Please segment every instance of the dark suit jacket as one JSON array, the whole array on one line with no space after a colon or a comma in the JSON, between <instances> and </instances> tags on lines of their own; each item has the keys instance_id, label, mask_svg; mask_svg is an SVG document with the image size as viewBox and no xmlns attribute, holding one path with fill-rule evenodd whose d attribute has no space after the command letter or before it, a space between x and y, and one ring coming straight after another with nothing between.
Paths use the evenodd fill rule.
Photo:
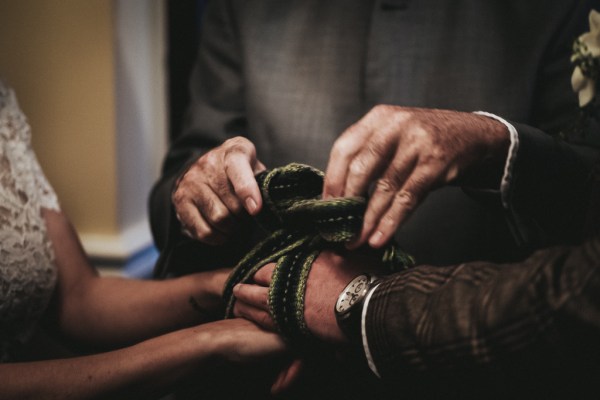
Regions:
<instances>
[{"instance_id":1,"label":"dark suit jacket","mask_svg":"<svg viewBox=\"0 0 600 400\"><path fill-rule=\"evenodd\" d=\"M445 267L422 266L385 279L375 292L369 304L366 324L370 350L382 379L381 384L392 386L396 393L411 394L417 397L472 398L586 398L600 388L597 377L600 372L600 246L600 172L592 181L594 188L589 199L582 200L581 207L587 209L586 234L590 236L583 244L542 249L522 262L507 264L474 262Z\"/></svg>"},{"instance_id":2,"label":"dark suit jacket","mask_svg":"<svg viewBox=\"0 0 600 400\"><path fill-rule=\"evenodd\" d=\"M470 260L505 261L520 258L536 246L567 240L581 221L581 211L569 205L572 199L583 195L590 157L550 136L567 127L577 111L577 99L570 86L572 41L587 28L586 20L591 1L557 0L504 1L378 0L304 0L300 1L262 0L213 0L207 6L197 64L191 82L191 101L182 137L172 146L164 164L164 174L153 190L150 205L151 226L159 249L164 247L168 231L178 236L179 228L169 204L173 183L187 163L232 136L243 135L256 144L258 157L270 168L296 161L324 169L332 144L338 135L376 104L385 103L407 106L443 108L466 111L486 110L514 122L521 136L509 211L501 207L498 194L474 195L458 187L447 187L433 192L397 234L400 244L422 263L441 265ZM193 250L187 258L193 260L188 269L231 264L238 256L230 247L205 249L194 243L179 244L181 249ZM172 260L180 272L186 271L185 257Z\"/></svg>"},{"instance_id":3,"label":"dark suit jacket","mask_svg":"<svg viewBox=\"0 0 600 400\"><path fill-rule=\"evenodd\" d=\"M164 165L164 174L153 190L150 207L153 232L159 247L164 247L169 233L182 256L172 255L170 272L181 273L194 269L232 264L239 255L232 251L238 244L241 252L248 237L241 233L237 244L221 248L205 247L183 240L169 200L174 181L188 163L231 136L244 135L256 144L259 157L269 168L298 161L324 169L332 143L340 133L378 103L468 111L485 110L509 119L517 128L520 141L510 193L510 210L502 209L497 193L487 194L451 187L433 192L398 233L399 242L422 264L448 265L473 260L508 261L522 257L535 247L581 241L590 189L589 177L595 153L583 144L554 138L576 117L578 100L570 87L570 44L585 29L591 1L557 0L450 1L432 0L297 0L212 0L207 8L198 60L191 83L192 103L188 111L185 132L171 148ZM378 384L390 384L398 397L409 392L459 398L471 382L473 394L487 387L509 392L506 382L515 382L521 372L528 374L537 367L573 359L553 357L560 347L577 358L598 332L597 299L572 296L584 288L597 288L598 239L580 248L563 247L535 255L524 264L496 265L484 262L446 267L422 267L387 279L372 299L373 310L368 316L368 333L383 379L370 386L360 372L351 389L341 393L338 385L326 386L335 376L348 384L347 369L329 369L318 384L333 397L352 394L356 398L373 398L390 393L370 392ZM466 372L459 381L451 370ZM566 369L551 369L559 378ZM590 360L596 366L596 348ZM550 349L549 357L536 357ZM572 322L578 327L569 331Z\"/></svg>"}]
</instances>

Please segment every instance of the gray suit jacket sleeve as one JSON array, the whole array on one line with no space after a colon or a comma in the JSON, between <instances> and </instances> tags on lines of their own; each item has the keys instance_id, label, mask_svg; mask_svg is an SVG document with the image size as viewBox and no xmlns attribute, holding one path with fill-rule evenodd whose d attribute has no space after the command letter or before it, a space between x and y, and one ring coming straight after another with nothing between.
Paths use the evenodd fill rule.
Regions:
<instances>
[{"instance_id":1,"label":"gray suit jacket sleeve","mask_svg":"<svg viewBox=\"0 0 600 400\"><path fill-rule=\"evenodd\" d=\"M189 165L207 151L218 146L232 136L245 135L246 126L244 114L243 93L243 84L241 72L239 45L231 22L227 2L212 1L208 3L203 24L202 38L189 85L190 103L185 115L183 131L171 146L163 164L163 174L154 187L150 196L150 217L154 239L160 250L165 247L170 226L178 225L171 202L171 195L177 178L186 170Z\"/></svg>"}]
</instances>

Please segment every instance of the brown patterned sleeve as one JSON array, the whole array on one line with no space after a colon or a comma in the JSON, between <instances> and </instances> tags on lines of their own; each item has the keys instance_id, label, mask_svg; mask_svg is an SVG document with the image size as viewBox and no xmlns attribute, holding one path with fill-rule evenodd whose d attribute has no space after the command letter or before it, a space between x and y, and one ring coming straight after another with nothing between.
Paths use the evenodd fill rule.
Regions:
<instances>
[{"instance_id":1,"label":"brown patterned sleeve","mask_svg":"<svg viewBox=\"0 0 600 400\"><path fill-rule=\"evenodd\" d=\"M547 366L573 368L572 363L565 363L565 355L572 357L584 355L600 364L600 351L597 351L600 334L600 236L577 247L560 247L539 251L523 262L503 265L479 262L443 267L423 266L392 276L379 286L372 297L367 314L367 335L369 347L382 379L392 381L415 376L452 376L467 372L493 370L507 377L514 371L538 370Z\"/></svg>"}]
</instances>

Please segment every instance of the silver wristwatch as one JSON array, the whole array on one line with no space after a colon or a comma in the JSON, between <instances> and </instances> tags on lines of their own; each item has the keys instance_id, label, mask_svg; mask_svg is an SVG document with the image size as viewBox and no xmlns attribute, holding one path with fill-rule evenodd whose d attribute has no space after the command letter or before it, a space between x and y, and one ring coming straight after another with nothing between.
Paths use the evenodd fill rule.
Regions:
<instances>
[{"instance_id":1,"label":"silver wristwatch","mask_svg":"<svg viewBox=\"0 0 600 400\"><path fill-rule=\"evenodd\" d=\"M361 320L363 307L365 298L370 289L379 282L380 278L366 273L364 273L354 278L344 289L340 294L335 305L334 310L338 325L344 334L352 341L361 341Z\"/></svg>"}]
</instances>

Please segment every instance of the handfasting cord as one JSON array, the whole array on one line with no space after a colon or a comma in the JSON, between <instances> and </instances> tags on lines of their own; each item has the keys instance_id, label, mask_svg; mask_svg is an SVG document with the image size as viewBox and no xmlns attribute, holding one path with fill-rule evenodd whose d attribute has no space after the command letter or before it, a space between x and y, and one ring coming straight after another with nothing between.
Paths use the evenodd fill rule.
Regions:
<instances>
[{"instance_id":1,"label":"handfasting cord","mask_svg":"<svg viewBox=\"0 0 600 400\"><path fill-rule=\"evenodd\" d=\"M255 272L267 263L276 263L269 289L269 303L270 313L279 331L284 337L296 342L310 336L304 318L304 297L307 278L313 262L322 250L350 240L361 231L363 214L366 208L366 199L358 197L348 198L320 199L323 183L323 172L309 166L298 164L290 164L286 166L265 171L256 176L263 200L263 208L256 218L259 224L272 235L257 245L235 266L226 283L223 294L226 306L226 318L232 317L234 303L233 288L236 284L250 282ZM381 252L382 262L390 273L408 268L414 264L413 259L399 248L396 244L392 243Z\"/></svg>"}]
</instances>

